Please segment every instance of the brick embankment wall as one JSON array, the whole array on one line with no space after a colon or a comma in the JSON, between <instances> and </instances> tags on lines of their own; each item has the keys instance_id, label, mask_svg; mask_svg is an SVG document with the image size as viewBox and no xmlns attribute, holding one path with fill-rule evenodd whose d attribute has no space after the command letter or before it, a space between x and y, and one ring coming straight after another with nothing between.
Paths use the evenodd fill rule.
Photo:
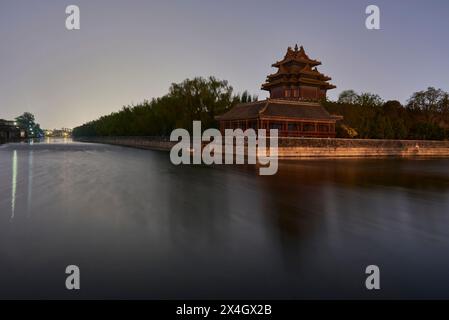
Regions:
<instances>
[{"instance_id":1,"label":"brick embankment wall","mask_svg":"<svg viewBox=\"0 0 449 320\"><path fill-rule=\"evenodd\" d=\"M279 157L285 158L306 157L365 157L388 156L406 157L409 156L449 156L449 141L402 140L363 139L341 139L335 138L331 139L321 138L280 138L278 144L278 149Z\"/></svg>"},{"instance_id":2,"label":"brick embankment wall","mask_svg":"<svg viewBox=\"0 0 449 320\"><path fill-rule=\"evenodd\" d=\"M402 140L350 139L328 138L278 138L278 157L284 158L325 157L331 158L352 157L388 157L392 156L399 157L421 156L436 157L449 157L449 141ZM146 149L161 150L169 151L176 142L171 142L168 138L154 137L93 137L89 138L79 138L74 140L85 142L101 143Z\"/></svg>"},{"instance_id":3,"label":"brick embankment wall","mask_svg":"<svg viewBox=\"0 0 449 320\"><path fill-rule=\"evenodd\" d=\"M75 141L95 143L99 143L132 147L136 148L156 150L169 151L176 142L171 142L168 138L160 137L85 137L79 138L74 138Z\"/></svg>"}]
</instances>

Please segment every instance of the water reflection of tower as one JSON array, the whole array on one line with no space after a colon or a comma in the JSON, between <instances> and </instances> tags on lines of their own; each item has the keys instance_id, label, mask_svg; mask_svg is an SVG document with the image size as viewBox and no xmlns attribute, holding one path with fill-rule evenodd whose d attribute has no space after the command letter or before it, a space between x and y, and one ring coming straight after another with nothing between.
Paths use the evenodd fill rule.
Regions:
<instances>
[{"instance_id":1,"label":"water reflection of tower","mask_svg":"<svg viewBox=\"0 0 449 320\"><path fill-rule=\"evenodd\" d=\"M314 233L320 233L319 229L323 227L323 222L326 218L328 203L327 195L324 188L333 172L328 172L321 167L319 169L313 165L301 165L297 163L290 165L285 163L281 165L277 175L260 177L264 192L268 197L263 198L266 217L271 226L271 234L277 239L279 246L278 250L283 256L284 264L286 268L298 271L304 263L302 257L308 255L304 252L310 249L310 241L316 239Z\"/></svg>"}]
</instances>

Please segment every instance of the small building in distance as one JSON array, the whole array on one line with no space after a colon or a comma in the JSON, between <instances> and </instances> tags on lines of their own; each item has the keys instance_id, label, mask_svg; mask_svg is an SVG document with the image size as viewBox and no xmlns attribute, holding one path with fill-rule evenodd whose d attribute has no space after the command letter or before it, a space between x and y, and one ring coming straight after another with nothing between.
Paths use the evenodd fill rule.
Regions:
<instances>
[{"instance_id":1,"label":"small building in distance","mask_svg":"<svg viewBox=\"0 0 449 320\"><path fill-rule=\"evenodd\" d=\"M4 142L18 140L26 137L26 135L25 131L21 129L15 121L11 121L0 119L0 142Z\"/></svg>"},{"instance_id":2,"label":"small building in distance","mask_svg":"<svg viewBox=\"0 0 449 320\"><path fill-rule=\"evenodd\" d=\"M225 129L240 129L245 130L249 128L256 129L278 129L279 136L306 137L335 137L335 129L336 121L343 118L340 116L330 115L320 103L326 96L327 90L337 88L328 82L331 78L320 73L316 68L321 62L309 58L302 45L299 49L297 44L293 50L290 46L283 59L271 65L277 68L277 72L267 76L266 82L262 85L262 89L269 91L270 95L266 100L249 103L238 104L230 110L216 118L220 123L220 129L223 133Z\"/></svg>"}]
</instances>

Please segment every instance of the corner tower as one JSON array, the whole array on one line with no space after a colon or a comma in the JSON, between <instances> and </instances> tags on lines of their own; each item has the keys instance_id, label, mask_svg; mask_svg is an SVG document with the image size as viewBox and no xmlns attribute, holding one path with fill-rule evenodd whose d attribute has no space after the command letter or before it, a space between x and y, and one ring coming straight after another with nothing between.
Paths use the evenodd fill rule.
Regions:
<instances>
[{"instance_id":1,"label":"corner tower","mask_svg":"<svg viewBox=\"0 0 449 320\"><path fill-rule=\"evenodd\" d=\"M332 79L319 72L317 66L321 65L320 61L310 59L302 46L298 48L297 44L293 50L290 46L282 60L271 65L278 69L276 73L268 75L266 81L262 86L262 90L270 91L270 99L301 100L305 100L316 101L325 98L327 91L337 87L327 82Z\"/></svg>"}]
</instances>

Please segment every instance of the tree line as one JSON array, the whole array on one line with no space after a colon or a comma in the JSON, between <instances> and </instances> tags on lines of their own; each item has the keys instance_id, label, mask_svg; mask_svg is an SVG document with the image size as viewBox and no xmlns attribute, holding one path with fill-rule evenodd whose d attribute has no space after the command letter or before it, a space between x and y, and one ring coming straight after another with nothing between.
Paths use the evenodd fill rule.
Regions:
<instances>
[{"instance_id":1,"label":"tree line","mask_svg":"<svg viewBox=\"0 0 449 320\"><path fill-rule=\"evenodd\" d=\"M352 90L342 91L337 101L325 101L324 105L330 113L342 115L344 117L337 127L337 137L383 139L411 139L438 140L449 139L449 94L443 90L430 87L425 90L413 93L404 106L397 100L385 101L376 94L368 93L358 94Z\"/></svg>"},{"instance_id":2,"label":"tree line","mask_svg":"<svg viewBox=\"0 0 449 320\"><path fill-rule=\"evenodd\" d=\"M121 110L102 117L74 129L72 134L76 137L85 136L169 136L172 130L176 128L183 128L191 131L193 120L201 120L203 128L219 127L215 117L227 111L238 103L256 101L258 96L251 96L246 90L241 94L235 94L232 87L226 81L217 79L213 77L205 78L198 77L193 79L187 79L178 84L172 84L167 95L135 105L126 106Z\"/></svg>"},{"instance_id":3,"label":"tree line","mask_svg":"<svg viewBox=\"0 0 449 320\"><path fill-rule=\"evenodd\" d=\"M235 105L241 103L256 101L258 96L251 95L246 91L237 95L227 81L217 79L213 77L205 78L198 77L193 79L187 79L180 83L171 85L168 94L136 105L125 106L120 111L112 113L73 129L74 137L89 136L169 136L172 130L176 128L182 128L192 131L192 120L201 120L203 128L218 128L218 123L214 117L227 111ZM342 91L337 101L324 100L322 105L332 114L342 115L344 119L337 124L337 137L348 138L394 139L429 139L436 140L449 139L449 94L443 90L430 87L425 90L414 93L404 106L396 100L385 101L378 95L370 93L357 93L352 90Z\"/></svg>"}]
</instances>

